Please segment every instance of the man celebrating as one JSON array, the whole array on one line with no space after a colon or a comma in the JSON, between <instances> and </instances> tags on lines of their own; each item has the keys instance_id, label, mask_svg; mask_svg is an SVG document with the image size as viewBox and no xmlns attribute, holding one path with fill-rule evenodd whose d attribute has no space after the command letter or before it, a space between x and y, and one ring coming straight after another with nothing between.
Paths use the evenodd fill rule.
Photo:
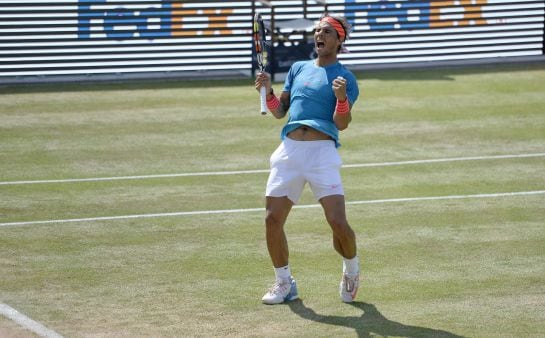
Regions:
<instances>
[{"instance_id":1,"label":"man celebrating","mask_svg":"<svg viewBox=\"0 0 545 338\"><path fill-rule=\"evenodd\" d=\"M274 93L268 73L259 73L256 79L255 86L258 92L263 85L267 93L267 107L276 118L283 118L289 110L289 118L281 133L282 142L270 157L271 170L266 189L266 240L268 249L275 271L276 281L262 299L265 304L278 304L298 298L296 280L292 277L289 262L289 252L284 227L288 214L300 198L304 185L308 182L315 197L323 207L326 219L332 229L334 249L343 257L343 273L340 285L340 295L343 302L353 302L359 286L359 261L355 235L346 218L344 194L340 172L342 162L337 150L339 146L339 131L346 129L351 121L351 109L358 97L359 91L355 76L338 61L337 55L342 49L350 28L345 19L341 17L324 15L315 27L314 35L317 60L294 62L287 75L283 90L279 99Z\"/></svg>"}]
</instances>

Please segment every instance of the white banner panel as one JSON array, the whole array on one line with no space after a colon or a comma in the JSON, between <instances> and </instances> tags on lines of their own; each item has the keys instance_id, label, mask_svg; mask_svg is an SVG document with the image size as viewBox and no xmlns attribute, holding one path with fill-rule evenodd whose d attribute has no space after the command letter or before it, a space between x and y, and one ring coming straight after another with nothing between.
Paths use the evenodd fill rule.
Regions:
<instances>
[{"instance_id":1,"label":"white banner panel","mask_svg":"<svg viewBox=\"0 0 545 338\"><path fill-rule=\"evenodd\" d=\"M354 27L346 46L351 53L341 55L343 62L350 65L381 64L404 62L417 62L543 55L545 0L456 0L388 1L348 0L316 1L271 1L273 8L266 7L258 1L212 1L96 0L13 1L3 0L0 4L0 83L23 77L106 74L177 72L218 70L249 73L252 69L251 30L253 13L258 10L268 22L273 21L275 43L271 51L272 61L270 72L284 72L295 60L311 58L313 53L312 42L304 36L312 30L312 25L303 30L286 28L282 23L288 20L306 18L311 22L317 20L326 9L346 17Z\"/></svg>"}]
</instances>

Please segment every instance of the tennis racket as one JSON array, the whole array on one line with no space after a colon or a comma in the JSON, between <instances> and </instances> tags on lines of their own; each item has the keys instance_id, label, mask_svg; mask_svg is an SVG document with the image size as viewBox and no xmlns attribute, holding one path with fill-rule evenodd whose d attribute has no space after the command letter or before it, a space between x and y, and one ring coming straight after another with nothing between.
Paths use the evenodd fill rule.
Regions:
<instances>
[{"instance_id":1,"label":"tennis racket","mask_svg":"<svg viewBox=\"0 0 545 338\"><path fill-rule=\"evenodd\" d=\"M256 58L259 69L260 72L264 72L267 65L267 51L265 50L266 44L266 38L265 29L261 15L257 12L254 17L254 23L253 27L254 37L254 49L256 54ZM260 89L260 98L261 114L264 115L267 113L266 96L266 89L264 85Z\"/></svg>"}]
</instances>

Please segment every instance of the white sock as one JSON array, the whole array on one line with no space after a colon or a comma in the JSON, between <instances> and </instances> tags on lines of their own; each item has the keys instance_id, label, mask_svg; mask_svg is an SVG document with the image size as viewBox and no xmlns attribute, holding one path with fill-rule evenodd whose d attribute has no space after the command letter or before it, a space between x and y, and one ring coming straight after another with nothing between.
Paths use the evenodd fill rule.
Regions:
<instances>
[{"instance_id":1,"label":"white sock","mask_svg":"<svg viewBox=\"0 0 545 338\"><path fill-rule=\"evenodd\" d=\"M284 281L289 280L289 279L291 276L291 271L289 265L286 265L286 266L278 268L274 268L277 282L278 281Z\"/></svg>"},{"instance_id":2,"label":"white sock","mask_svg":"<svg viewBox=\"0 0 545 338\"><path fill-rule=\"evenodd\" d=\"M343 273L352 276L359 274L359 258L356 254L355 258L349 259L343 257Z\"/></svg>"}]
</instances>

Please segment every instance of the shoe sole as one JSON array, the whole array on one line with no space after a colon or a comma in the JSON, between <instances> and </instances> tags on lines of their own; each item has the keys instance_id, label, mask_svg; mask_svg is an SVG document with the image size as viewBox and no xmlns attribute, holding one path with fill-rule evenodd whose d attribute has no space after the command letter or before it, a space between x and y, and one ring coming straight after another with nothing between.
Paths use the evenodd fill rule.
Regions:
<instances>
[{"instance_id":1,"label":"shoe sole","mask_svg":"<svg viewBox=\"0 0 545 338\"><path fill-rule=\"evenodd\" d=\"M283 298L285 299L280 302L275 302L277 303L271 302L267 302L263 300L262 299L263 304L270 305L274 305L281 304L295 300L299 298L298 295L294 295L294 296Z\"/></svg>"}]
</instances>

